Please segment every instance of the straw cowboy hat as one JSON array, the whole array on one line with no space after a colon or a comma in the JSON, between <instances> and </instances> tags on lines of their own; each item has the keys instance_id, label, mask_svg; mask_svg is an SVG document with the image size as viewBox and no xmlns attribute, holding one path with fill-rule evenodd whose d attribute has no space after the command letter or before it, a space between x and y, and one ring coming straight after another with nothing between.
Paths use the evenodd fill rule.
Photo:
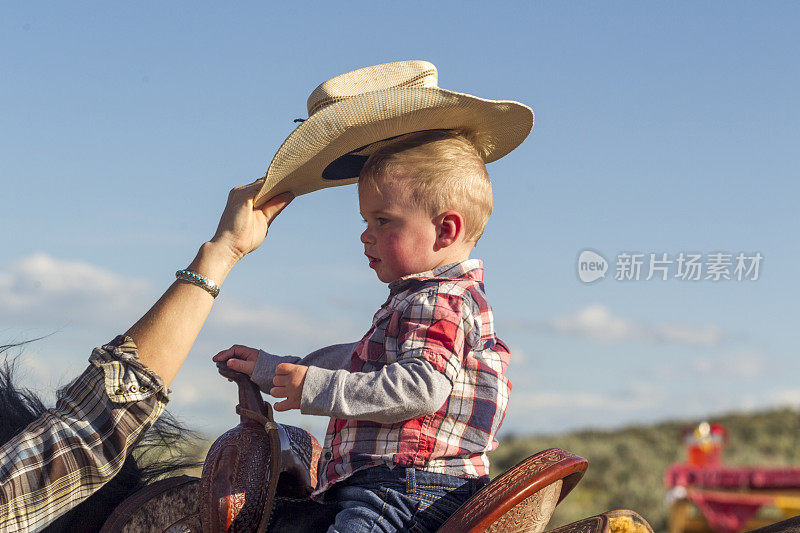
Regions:
<instances>
[{"instance_id":1,"label":"straw cowboy hat","mask_svg":"<svg viewBox=\"0 0 800 533\"><path fill-rule=\"evenodd\" d=\"M402 61L363 68L334 77L322 83L312 92L307 101L308 117L291 133L280 147L269 166L262 187L255 200L256 206L278 194L289 191L297 196L323 188L354 183L368 156L386 141L408 133L436 129L465 129L475 133L474 138L486 144L478 147L487 163L503 157L523 142L532 129L534 116L530 108L518 102L490 100L439 88L436 66L426 61Z\"/></svg>"}]
</instances>

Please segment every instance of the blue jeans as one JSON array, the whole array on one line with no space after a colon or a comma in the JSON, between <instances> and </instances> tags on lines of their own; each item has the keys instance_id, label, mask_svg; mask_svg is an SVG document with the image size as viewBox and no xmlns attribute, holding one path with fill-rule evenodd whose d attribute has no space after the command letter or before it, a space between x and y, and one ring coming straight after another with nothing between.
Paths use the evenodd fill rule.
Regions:
<instances>
[{"instance_id":1,"label":"blue jeans","mask_svg":"<svg viewBox=\"0 0 800 533\"><path fill-rule=\"evenodd\" d=\"M359 471L343 481L332 486L325 494L325 504L310 500L278 501L270 528L271 532L324 531L327 526L328 533L385 533L405 531L416 532L434 532L465 502L476 492L485 485L486 481L432 473L409 468L378 466Z\"/></svg>"}]
</instances>

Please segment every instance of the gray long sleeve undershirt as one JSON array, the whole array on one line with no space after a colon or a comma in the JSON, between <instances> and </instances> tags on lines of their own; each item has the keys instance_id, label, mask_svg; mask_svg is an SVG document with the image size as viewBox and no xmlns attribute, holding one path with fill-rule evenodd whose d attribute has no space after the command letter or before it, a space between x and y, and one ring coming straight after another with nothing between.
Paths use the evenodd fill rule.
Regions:
<instances>
[{"instance_id":1,"label":"gray long sleeve undershirt","mask_svg":"<svg viewBox=\"0 0 800 533\"><path fill-rule=\"evenodd\" d=\"M308 366L301 398L301 413L330 416L335 418L365 420L386 424L391 424L434 413L445 403L453 388L451 381L426 360L418 358L409 358L389 364L374 372L349 372L350 359L357 342L330 346L315 351L302 358L291 356L277 356L261 350L251 379L267 394L272 387L276 366L282 362Z\"/></svg>"}]
</instances>

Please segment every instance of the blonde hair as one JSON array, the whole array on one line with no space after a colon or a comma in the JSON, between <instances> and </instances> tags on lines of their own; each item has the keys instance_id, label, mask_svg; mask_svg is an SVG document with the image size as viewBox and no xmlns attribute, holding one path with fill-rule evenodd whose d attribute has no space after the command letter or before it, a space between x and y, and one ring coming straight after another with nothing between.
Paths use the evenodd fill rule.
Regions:
<instances>
[{"instance_id":1,"label":"blonde hair","mask_svg":"<svg viewBox=\"0 0 800 533\"><path fill-rule=\"evenodd\" d=\"M429 130L406 135L379 148L369 157L359 175L359 188L367 184L379 190L379 180L396 174L399 169L403 170L403 182L410 190L412 201L434 216L451 209L457 211L464 217L465 225L464 237L467 242L477 242L481 236L493 208L491 183L481 152L487 140L477 138L473 133L461 130Z\"/></svg>"}]
</instances>

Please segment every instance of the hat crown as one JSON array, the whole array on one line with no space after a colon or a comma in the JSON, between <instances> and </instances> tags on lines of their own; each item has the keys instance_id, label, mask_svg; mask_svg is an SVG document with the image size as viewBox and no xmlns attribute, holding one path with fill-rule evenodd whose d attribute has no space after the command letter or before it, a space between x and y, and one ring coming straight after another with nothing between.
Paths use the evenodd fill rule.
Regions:
<instances>
[{"instance_id":1,"label":"hat crown","mask_svg":"<svg viewBox=\"0 0 800 533\"><path fill-rule=\"evenodd\" d=\"M334 77L320 84L310 95L307 102L308 117L329 105L361 94L376 91L402 87L438 87L438 73L436 67L430 62L418 60L410 60L377 65L363 68Z\"/></svg>"}]
</instances>

